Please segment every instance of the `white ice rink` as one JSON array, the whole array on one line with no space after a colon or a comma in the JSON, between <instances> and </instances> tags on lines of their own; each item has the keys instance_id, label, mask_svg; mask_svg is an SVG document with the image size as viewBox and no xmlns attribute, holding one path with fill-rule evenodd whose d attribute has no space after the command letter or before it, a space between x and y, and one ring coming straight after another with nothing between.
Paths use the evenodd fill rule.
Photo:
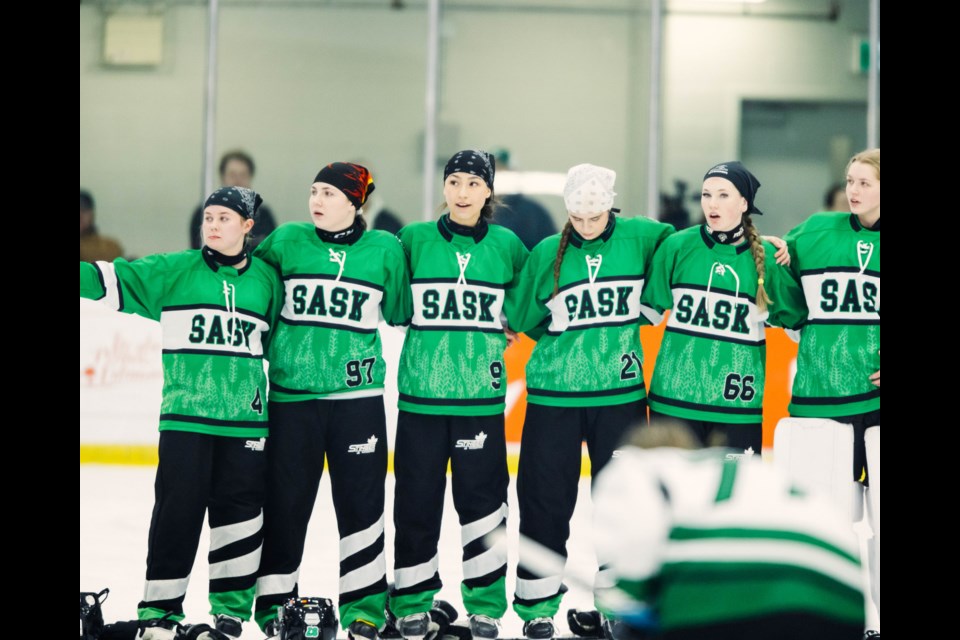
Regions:
<instances>
[{"instance_id":1,"label":"white ice rink","mask_svg":"<svg viewBox=\"0 0 960 640\"><path fill-rule=\"evenodd\" d=\"M145 567L147 535L153 502L154 467L80 465L80 591L97 591L109 586L111 593L104 607L107 622L136 618L136 606L142 595ZM338 540L328 478L325 474L311 521L301 573L301 595L330 597L336 602L338 577ZM445 583L439 597L452 603L462 612L459 585L461 579L459 526L453 506L448 483L440 550L441 576ZM588 479L582 479L578 504L571 525L571 537L568 543L568 571L591 577L597 566L590 538L591 510ZM206 550L208 543L208 530L205 526L185 603L187 621L208 623ZM508 599L512 599L515 578L518 525L515 478L511 478L510 497L511 512L508 517L510 552L507 582ZM556 621L559 631L567 635L565 612L568 607L593 608L591 593L569 578L566 582L569 588ZM389 580L393 555L392 497L394 476L388 475L387 484L386 553ZM502 638L521 637L522 622L509 609L503 620ZM245 623L244 639L263 638L254 623ZM875 610L868 604L868 621L878 629ZM857 525L858 532L863 534L863 526Z\"/></svg>"},{"instance_id":2,"label":"white ice rink","mask_svg":"<svg viewBox=\"0 0 960 640\"><path fill-rule=\"evenodd\" d=\"M111 591L104 608L107 622L136 618L136 606L142 595L147 550L146 543L153 502L154 467L80 465L80 591L98 591L108 586ZM311 522L301 572L300 595L331 597L336 603L338 578L338 538L328 479L325 473ZM441 535L440 564L444 587L439 596L463 611L459 588L461 577L459 527L448 483L447 498ZM571 526L571 538L568 544L569 566L591 577L597 566L590 538L591 503L589 497L589 479L581 481L580 496ZM185 604L185 613L189 622L208 622L206 553L209 532L205 525ZM508 599L512 599L515 578L518 523L515 479L511 477L509 527L510 552L507 582ZM391 574L393 554L392 498L393 474L387 478L386 545L388 580ZM563 600L562 613L569 607L593 608L591 593L568 580L569 591ZM510 609L504 617L503 637L521 637L522 623ZM244 624L244 639L263 638L253 622ZM560 630L566 634L566 619L559 615L556 621Z\"/></svg>"}]
</instances>

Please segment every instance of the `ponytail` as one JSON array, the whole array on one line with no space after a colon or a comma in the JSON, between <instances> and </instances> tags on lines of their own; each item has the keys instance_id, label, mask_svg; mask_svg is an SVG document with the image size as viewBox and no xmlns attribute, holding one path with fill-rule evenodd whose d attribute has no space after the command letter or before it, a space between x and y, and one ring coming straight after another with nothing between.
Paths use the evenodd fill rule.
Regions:
<instances>
[{"instance_id":1,"label":"ponytail","mask_svg":"<svg viewBox=\"0 0 960 640\"><path fill-rule=\"evenodd\" d=\"M756 303L758 308L761 312L765 312L768 306L773 302L769 297L764 286L765 276L765 249L761 240L760 235L749 214L744 214L743 221L751 251L755 263L758 279L758 286L756 294Z\"/></svg>"},{"instance_id":2,"label":"ponytail","mask_svg":"<svg viewBox=\"0 0 960 640\"><path fill-rule=\"evenodd\" d=\"M572 223L568 220L563 228L559 245L554 265L554 285L553 292L551 296L551 300L556 297L559 289L559 280L562 261L569 242L570 236L573 230Z\"/></svg>"}]
</instances>

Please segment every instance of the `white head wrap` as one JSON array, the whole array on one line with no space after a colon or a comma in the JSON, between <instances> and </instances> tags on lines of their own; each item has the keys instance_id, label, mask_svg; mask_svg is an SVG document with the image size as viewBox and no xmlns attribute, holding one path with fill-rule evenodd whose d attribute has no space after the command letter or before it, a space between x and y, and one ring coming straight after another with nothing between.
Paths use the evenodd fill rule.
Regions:
<instances>
[{"instance_id":1,"label":"white head wrap","mask_svg":"<svg viewBox=\"0 0 960 640\"><path fill-rule=\"evenodd\" d=\"M568 172L563 194L567 212L578 214L603 212L611 209L616 194L613 190L616 174L613 170L589 164L580 164L571 168Z\"/></svg>"}]
</instances>

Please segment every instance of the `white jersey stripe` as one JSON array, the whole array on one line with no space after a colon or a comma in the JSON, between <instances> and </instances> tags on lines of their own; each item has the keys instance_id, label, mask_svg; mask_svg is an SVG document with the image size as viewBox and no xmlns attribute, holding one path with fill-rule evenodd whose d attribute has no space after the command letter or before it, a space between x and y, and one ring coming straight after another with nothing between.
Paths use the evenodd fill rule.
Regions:
<instances>
[{"instance_id":1,"label":"white jersey stripe","mask_svg":"<svg viewBox=\"0 0 960 640\"><path fill-rule=\"evenodd\" d=\"M801 282L808 305L808 322L825 321L880 321L880 277L865 274L841 272L822 273L802 275ZM849 303L847 299L848 293L850 297Z\"/></svg>"},{"instance_id":2,"label":"white jersey stripe","mask_svg":"<svg viewBox=\"0 0 960 640\"><path fill-rule=\"evenodd\" d=\"M727 539L676 540L669 545L664 559L665 563L696 562L707 562L718 563L717 558L723 558L722 563L750 562L755 563L768 563L774 565L793 565L818 571L854 589L861 589L861 568L854 562L826 549L788 540Z\"/></svg>"},{"instance_id":3,"label":"white jersey stripe","mask_svg":"<svg viewBox=\"0 0 960 640\"><path fill-rule=\"evenodd\" d=\"M681 287L677 287L672 290L673 300L673 308L667 322L668 327L712 338L728 339L741 342L760 343L765 340L764 323L769 314L760 313L755 303L744 297L738 297L722 291L710 291Z\"/></svg>"},{"instance_id":4,"label":"white jersey stripe","mask_svg":"<svg viewBox=\"0 0 960 640\"><path fill-rule=\"evenodd\" d=\"M292 277L285 280L285 300L281 315L284 319L295 322L332 324L346 328L373 331L377 330L380 314L380 306L383 296L383 291L354 282Z\"/></svg>"},{"instance_id":5,"label":"white jersey stripe","mask_svg":"<svg viewBox=\"0 0 960 640\"><path fill-rule=\"evenodd\" d=\"M115 311L119 311L121 302L119 284L116 274L115 266L111 262L101 261L97 261L95 265L99 272L102 278L105 291L105 296L98 301Z\"/></svg>"},{"instance_id":6,"label":"white jersey stripe","mask_svg":"<svg viewBox=\"0 0 960 640\"><path fill-rule=\"evenodd\" d=\"M505 296L503 289L471 284L459 285L455 283L413 283L411 287L414 301L414 310L412 325L425 328L436 327L502 331L501 315Z\"/></svg>"},{"instance_id":7,"label":"white jersey stripe","mask_svg":"<svg viewBox=\"0 0 960 640\"><path fill-rule=\"evenodd\" d=\"M164 351L188 351L192 350L230 354L263 356L262 334L270 328L265 321L239 310L234 314L224 309L198 308L200 309L166 309L162 311L160 319L162 329L162 346Z\"/></svg>"},{"instance_id":8,"label":"white jersey stripe","mask_svg":"<svg viewBox=\"0 0 960 640\"><path fill-rule=\"evenodd\" d=\"M561 290L547 305L551 313L551 321L547 331L553 334L560 333L571 328L582 328L614 322L625 323L638 320L641 313L640 299L644 283L643 278L627 280L606 280L581 284Z\"/></svg>"}]
</instances>

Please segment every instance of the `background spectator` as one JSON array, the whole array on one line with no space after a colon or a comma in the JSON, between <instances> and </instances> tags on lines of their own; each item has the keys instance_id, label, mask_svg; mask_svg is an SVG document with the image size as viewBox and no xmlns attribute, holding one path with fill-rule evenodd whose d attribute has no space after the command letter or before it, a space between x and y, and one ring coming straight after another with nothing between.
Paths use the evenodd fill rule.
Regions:
<instances>
[{"instance_id":1,"label":"background spectator","mask_svg":"<svg viewBox=\"0 0 960 640\"><path fill-rule=\"evenodd\" d=\"M247 188L251 188L252 180L255 173L255 164L251 156L242 150L233 150L225 153L221 158L219 168L221 186L231 186ZM249 247L254 247L275 229L277 224L270 208L264 204L259 207L255 225L249 235ZM196 249L201 248L200 230L203 214L202 207L198 205L191 217L189 233L191 248Z\"/></svg>"},{"instance_id":2,"label":"background spectator","mask_svg":"<svg viewBox=\"0 0 960 640\"><path fill-rule=\"evenodd\" d=\"M123 252L119 243L113 238L100 235L95 224L95 206L93 196L88 192L80 189L80 261L86 262L105 261L111 261L121 256Z\"/></svg>"}]
</instances>

